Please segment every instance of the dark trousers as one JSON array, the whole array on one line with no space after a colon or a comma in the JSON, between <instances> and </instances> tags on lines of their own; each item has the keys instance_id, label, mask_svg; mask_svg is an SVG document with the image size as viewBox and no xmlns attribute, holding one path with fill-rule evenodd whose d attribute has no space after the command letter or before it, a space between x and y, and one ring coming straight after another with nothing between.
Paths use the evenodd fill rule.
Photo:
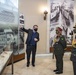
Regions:
<instances>
[{"instance_id":1,"label":"dark trousers","mask_svg":"<svg viewBox=\"0 0 76 75\"><path fill-rule=\"evenodd\" d=\"M56 61L56 68L58 71L63 72L63 55L55 55Z\"/></svg>"},{"instance_id":2,"label":"dark trousers","mask_svg":"<svg viewBox=\"0 0 76 75\"><path fill-rule=\"evenodd\" d=\"M74 75L76 75L76 62L73 62L73 65Z\"/></svg>"},{"instance_id":3,"label":"dark trousers","mask_svg":"<svg viewBox=\"0 0 76 75\"><path fill-rule=\"evenodd\" d=\"M30 62L30 56L32 52L32 63L31 61L32 65L35 64L35 60L36 50L36 46L30 45L28 45L26 49L27 59L27 63L29 66Z\"/></svg>"}]
</instances>

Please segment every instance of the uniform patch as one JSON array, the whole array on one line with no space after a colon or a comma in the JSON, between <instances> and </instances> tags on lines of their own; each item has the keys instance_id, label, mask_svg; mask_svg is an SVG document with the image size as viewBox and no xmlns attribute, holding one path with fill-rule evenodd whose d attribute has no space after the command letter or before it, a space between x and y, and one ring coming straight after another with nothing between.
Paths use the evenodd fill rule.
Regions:
<instances>
[{"instance_id":1,"label":"uniform patch","mask_svg":"<svg viewBox=\"0 0 76 75\"><path fill-rule=\"evenodd\" d=\"M64 40L64 38L62 38L60 39Z\"/></svg>"}]
</instances>

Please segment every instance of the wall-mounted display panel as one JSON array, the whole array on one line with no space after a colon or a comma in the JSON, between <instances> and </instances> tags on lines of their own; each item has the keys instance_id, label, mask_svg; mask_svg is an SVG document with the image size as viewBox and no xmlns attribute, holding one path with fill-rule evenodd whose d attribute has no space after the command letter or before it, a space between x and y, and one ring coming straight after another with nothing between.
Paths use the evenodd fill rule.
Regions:
<instances>
[{"instance_id":1,"label":"wall-mounted display panel","mask_svg":"<svg viewBox=\"0 0 76 75\"><path fill-rule=\"evenodd\" d=\"M73 29L74 23L74 0L50 0L50 48L52 46L53 40L53 39L56 35L55 31L56 29L56 27L61 27L63 31L64 32L62 32L64 36L65 34L65 37L67 41L68 46L70 43L71 45L71 42L72 38L70 34Z\"/></svg>"}]
</instances>

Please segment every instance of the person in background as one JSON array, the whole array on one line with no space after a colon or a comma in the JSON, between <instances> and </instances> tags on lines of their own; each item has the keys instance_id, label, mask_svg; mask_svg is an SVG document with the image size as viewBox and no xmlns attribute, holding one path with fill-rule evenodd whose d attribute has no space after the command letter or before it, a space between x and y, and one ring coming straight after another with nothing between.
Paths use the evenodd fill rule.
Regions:
<instances>
[{"instance_id":1,"label":"person in background","mask_svg":"<svg viewBox=\"0 0 76 75\"><path fill-rule=\"evenodd\" d=\"M63 60L64 50L66 47L66 41L64 35L62 35L62 29L59 27L57 27L56 30L56 37L55 37L53 46L54 48L54 53L56 60L56 69L53 71L57 74L59 74L63 73Z\"/></svg>"},{"instance_id":2,"label":"person in background","mask_svg":"<svg viewBox=\"0 0 76 75\"><path fill-rule=\"evenodd\" d=\"M28 34L26 42L27 46L26 47L27 61L27 67L29 67L30 63L30 56L32 52L32 62L31 62L33 67L35 67L35 59L36 51L37 43L39 40L39 33L37 32L38 28L38 25L34 25L33 28L34 29L26 29L23 27L20 29Z\"/></svg>"},{"instance_id":3,"label":"person in background","mask_svg":"<svg viewBox=\"0 0 76 75\"><path fill-rule=\"evenodd\" d=\"M76 36L75 38L72 42L73 50L72 48L71 56L71 60L73 64L74 75L76 75Z\"/></svg>"}]
</instances>

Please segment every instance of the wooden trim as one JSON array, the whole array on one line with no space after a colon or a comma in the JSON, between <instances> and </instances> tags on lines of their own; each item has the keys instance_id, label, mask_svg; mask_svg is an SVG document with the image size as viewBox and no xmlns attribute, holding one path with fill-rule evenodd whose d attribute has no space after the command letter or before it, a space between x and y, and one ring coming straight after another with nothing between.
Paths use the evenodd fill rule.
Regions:
<instances>
[{"instance_id":1,"label":"wooden trim","mask_svg":"<svg viewBox=\"0 0 76 75\"><path fill-rule=\"evenodd\" d=\"M25 58L25 53L17 55L14 55L13 59L15 63L16 62Z\"/></svg>"},{"instance_id":2,"label":"wooden trim","mask_svg":"<svg viewBox=\"0 0 76 75\"><path fill-rule=\"evenodd\" d=\"M25 59L25 53L17 55L13 55L13 61L14 63L19 61L23 59ZM10 60L8 65L12 64L11 63L11 60Z\"/></svg>"},{"instance_id":3,"label":"wooden trim","mask_svg":"<svg viewBox=\"0 0 76 75\"><path fill-rule=\"evenodd\" d=\"M65 51L68 52L72 50L72 46L68 46ZM50 47L50 53L53 52L54 48L53 50L53 47Z\"/></svg>"}]
</instances>

